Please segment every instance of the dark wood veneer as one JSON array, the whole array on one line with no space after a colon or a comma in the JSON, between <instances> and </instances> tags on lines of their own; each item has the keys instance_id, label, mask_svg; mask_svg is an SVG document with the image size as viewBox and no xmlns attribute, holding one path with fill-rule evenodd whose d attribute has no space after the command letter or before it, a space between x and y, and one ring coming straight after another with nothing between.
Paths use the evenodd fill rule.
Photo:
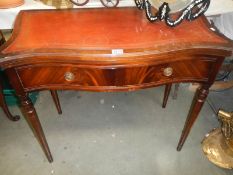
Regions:
<instances>
[{"instance_id":1,"label":"dark wood veneer","mask_svg":"<svg viewBox=\"0 0 233 175\"><path fill-rule=\"evenodd\" d=\"M14 89L21 100L25 116L32 127L49 161L53 160L41 126L35 110L27 95L27 92L38 90L49 90L66 89L96 91L126 91L152 87L160 85L166 85L163 106L165 108L172 83L177 82L199 82L202 86L197 92L192 105L178 145L177 150L181 149L190 131L193 124L197 117L208 94L208 89L214 81L217 73L225 57L231 55L233 46L232 42L217 33L212 31L204 16L192 22L185 22L175 28L170 28L163 23L153 23L148 22L143 13L135 8L118 8L114 9L51 10L29 11L22 11L17 18L12 38L1 48L1 54L0 65L6 72ZM57 94L53 93L55 102L59 111L60 106L58 102ZM121 54L113 54L116 52Z\"/></svg>"},{"instance_id":2,"label":"dark wood veneer","mask_svg":"<svg viewBox=\"0 0 233 175\"><path fill-rule=\"evenodd\" d=\"M74 64L70 65L56 64L39 64L23 66L17 68L17 72L20 78L24 88L28 91L29 90L42 89L40 88L46 89L52 85L62 87L62 89L70 88L79 90L81 87L94 90L93 91L97 90L96 87L101 87L101 91L117 90L118 88L127 90L129 88L131 89L135 87L135 89L146 87L149 85L152 87L158 85L180 81L185 81L207 82L209 75L209 71L215 63L213 60L198 59L192 60L183 60L155 65L138 65L133 65L125 67L122 64L121 67L109 66L104 67L92 66L78 65ZM163 72L166 67L170 67L174 69L172 76L167 77L163 75ZM66 72L72 72L76 78L70 81L65 80L64 76ZM31 77L29 82L27 81L28 77Z\"/></svg>"}]
</instances>

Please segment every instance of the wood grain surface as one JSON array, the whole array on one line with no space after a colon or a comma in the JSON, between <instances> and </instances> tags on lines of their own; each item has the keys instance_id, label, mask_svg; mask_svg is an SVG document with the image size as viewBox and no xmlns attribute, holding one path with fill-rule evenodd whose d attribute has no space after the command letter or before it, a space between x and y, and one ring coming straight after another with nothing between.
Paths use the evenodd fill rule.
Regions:
<instances>
[{"instance_id":1,"label":"wood grain surface","mask_svg":"<svg viewBox=\"0 0 233 175\"><path fill-rule=\"evenodd\" d=\"M217 32L213 26L210 26L204 16L192 22L185 22L174 28L170 28L161 22L155 23L150 23L146 18L144 12L134 8L112 8L110 9L94 9L21 11L16 21L13 35L9 41L0 48L0 67L5 70L13 87L18 95L22 105L22 109L27 119L39 141L49 161L52 163L53 159L35 109L28 96L28 92L38 90L49 90L66 89L96 91L127 91L134 90L162 85L166 85L163 106L165 108L172 83L177 82L199 82L201 85L197 91L191 107L178 145L176 150L180 151L203 105L208 94L209 88L213 83L220 67L225 57L231 55L233 46L232 42ZM61 112L59 101L56 93L53 93L54 100L59 111Z\"/></svg>"}]
</instances>

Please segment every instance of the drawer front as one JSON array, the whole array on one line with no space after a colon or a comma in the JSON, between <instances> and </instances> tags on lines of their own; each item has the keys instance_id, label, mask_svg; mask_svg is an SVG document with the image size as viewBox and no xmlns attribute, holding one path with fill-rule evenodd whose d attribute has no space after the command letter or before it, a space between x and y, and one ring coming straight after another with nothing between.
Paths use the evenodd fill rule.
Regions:
<instances>
[{"instance_id":1,"label":"drawer front","mask_svg":"<svg viewBox=\"0 0 233 175\"><path fill-rule=\"evenodd\" d=\"M25 89L41 88L44 87L49 86L74 87L121 87L157 85L175 81L207 81L208 79L209 72L214 64L215 63L207 60L186 60L184 61L179 61L165 64L146 66L124 67L85 67L77 65L61 65L57 66L53 65L36 65L28 67L19 67L17 70L19 76Z\"/></svg>"}]
</instances>

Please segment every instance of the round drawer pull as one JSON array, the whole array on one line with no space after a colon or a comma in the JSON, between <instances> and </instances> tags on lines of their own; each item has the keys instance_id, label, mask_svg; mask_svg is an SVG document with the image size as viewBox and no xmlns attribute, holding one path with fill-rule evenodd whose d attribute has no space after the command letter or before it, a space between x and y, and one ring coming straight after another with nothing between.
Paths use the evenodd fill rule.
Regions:
<instances>
[{"instance_id":1,"label":"round drawer pull","mask_svg":"<svg viewBox=\"0 0 233 175\"><path fill-rule=\"evenodd\" d=\"M173 68L169 67L165 68L163 71L163 75L167 77L171 76L173 73Z\"/></svg>"},{"instance_id":2,"label":"round drawer pull","mask_svg":"<svg viewBox=\"0 0 233 175\"><path fill-rule=\"evenodd\" d=\"M66 81L70 81L74 80L75 77L73 73L71 72L66 72L64 75Z\"/></svg>"}]
</instances>

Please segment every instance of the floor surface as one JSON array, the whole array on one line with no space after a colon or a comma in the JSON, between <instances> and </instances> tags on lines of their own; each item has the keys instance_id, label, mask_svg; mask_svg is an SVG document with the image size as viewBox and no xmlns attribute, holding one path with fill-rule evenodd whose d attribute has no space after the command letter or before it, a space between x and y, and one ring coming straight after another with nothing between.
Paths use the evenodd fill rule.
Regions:
<instances>
[{"instance_id":1,"label":"floor surface","mask_svg":"<svg viewBox=\"0 0 233 175\"><path fill-rule=\"evenodd\" d=\"M59 95L63 113L62 115L58 115L48 91L41 92L35 105L49 144L54 160L53 164L48 163L38 143L23 117L17 122L12 122L8 120L0 109L0 175L69 175L73 174L78 175L228 175L233 174L233 170L227 170L217 167L209 162L201 151L201 141L206 133L219 125L215 115L207 102L204 106L197 121L194 126L181 152L177 152L176 148L185 120L192 99L193 93L188 91L187 85L183 85L180 89L177 100L173 100L170 96L166 110L161 107L162 99L164 87L155 88L133 92L121 93L102 93L67 91L59 91ZM15 115L20 113L18 107L11 107L10 109ZM229 90L227 97L232 100L233 98L233 90ZM218 100L214 100L215 95L211 93L211 100L219 102ZM233 105L230 109L226 108L233 111Z\"/></svg>"}]
</instances>

